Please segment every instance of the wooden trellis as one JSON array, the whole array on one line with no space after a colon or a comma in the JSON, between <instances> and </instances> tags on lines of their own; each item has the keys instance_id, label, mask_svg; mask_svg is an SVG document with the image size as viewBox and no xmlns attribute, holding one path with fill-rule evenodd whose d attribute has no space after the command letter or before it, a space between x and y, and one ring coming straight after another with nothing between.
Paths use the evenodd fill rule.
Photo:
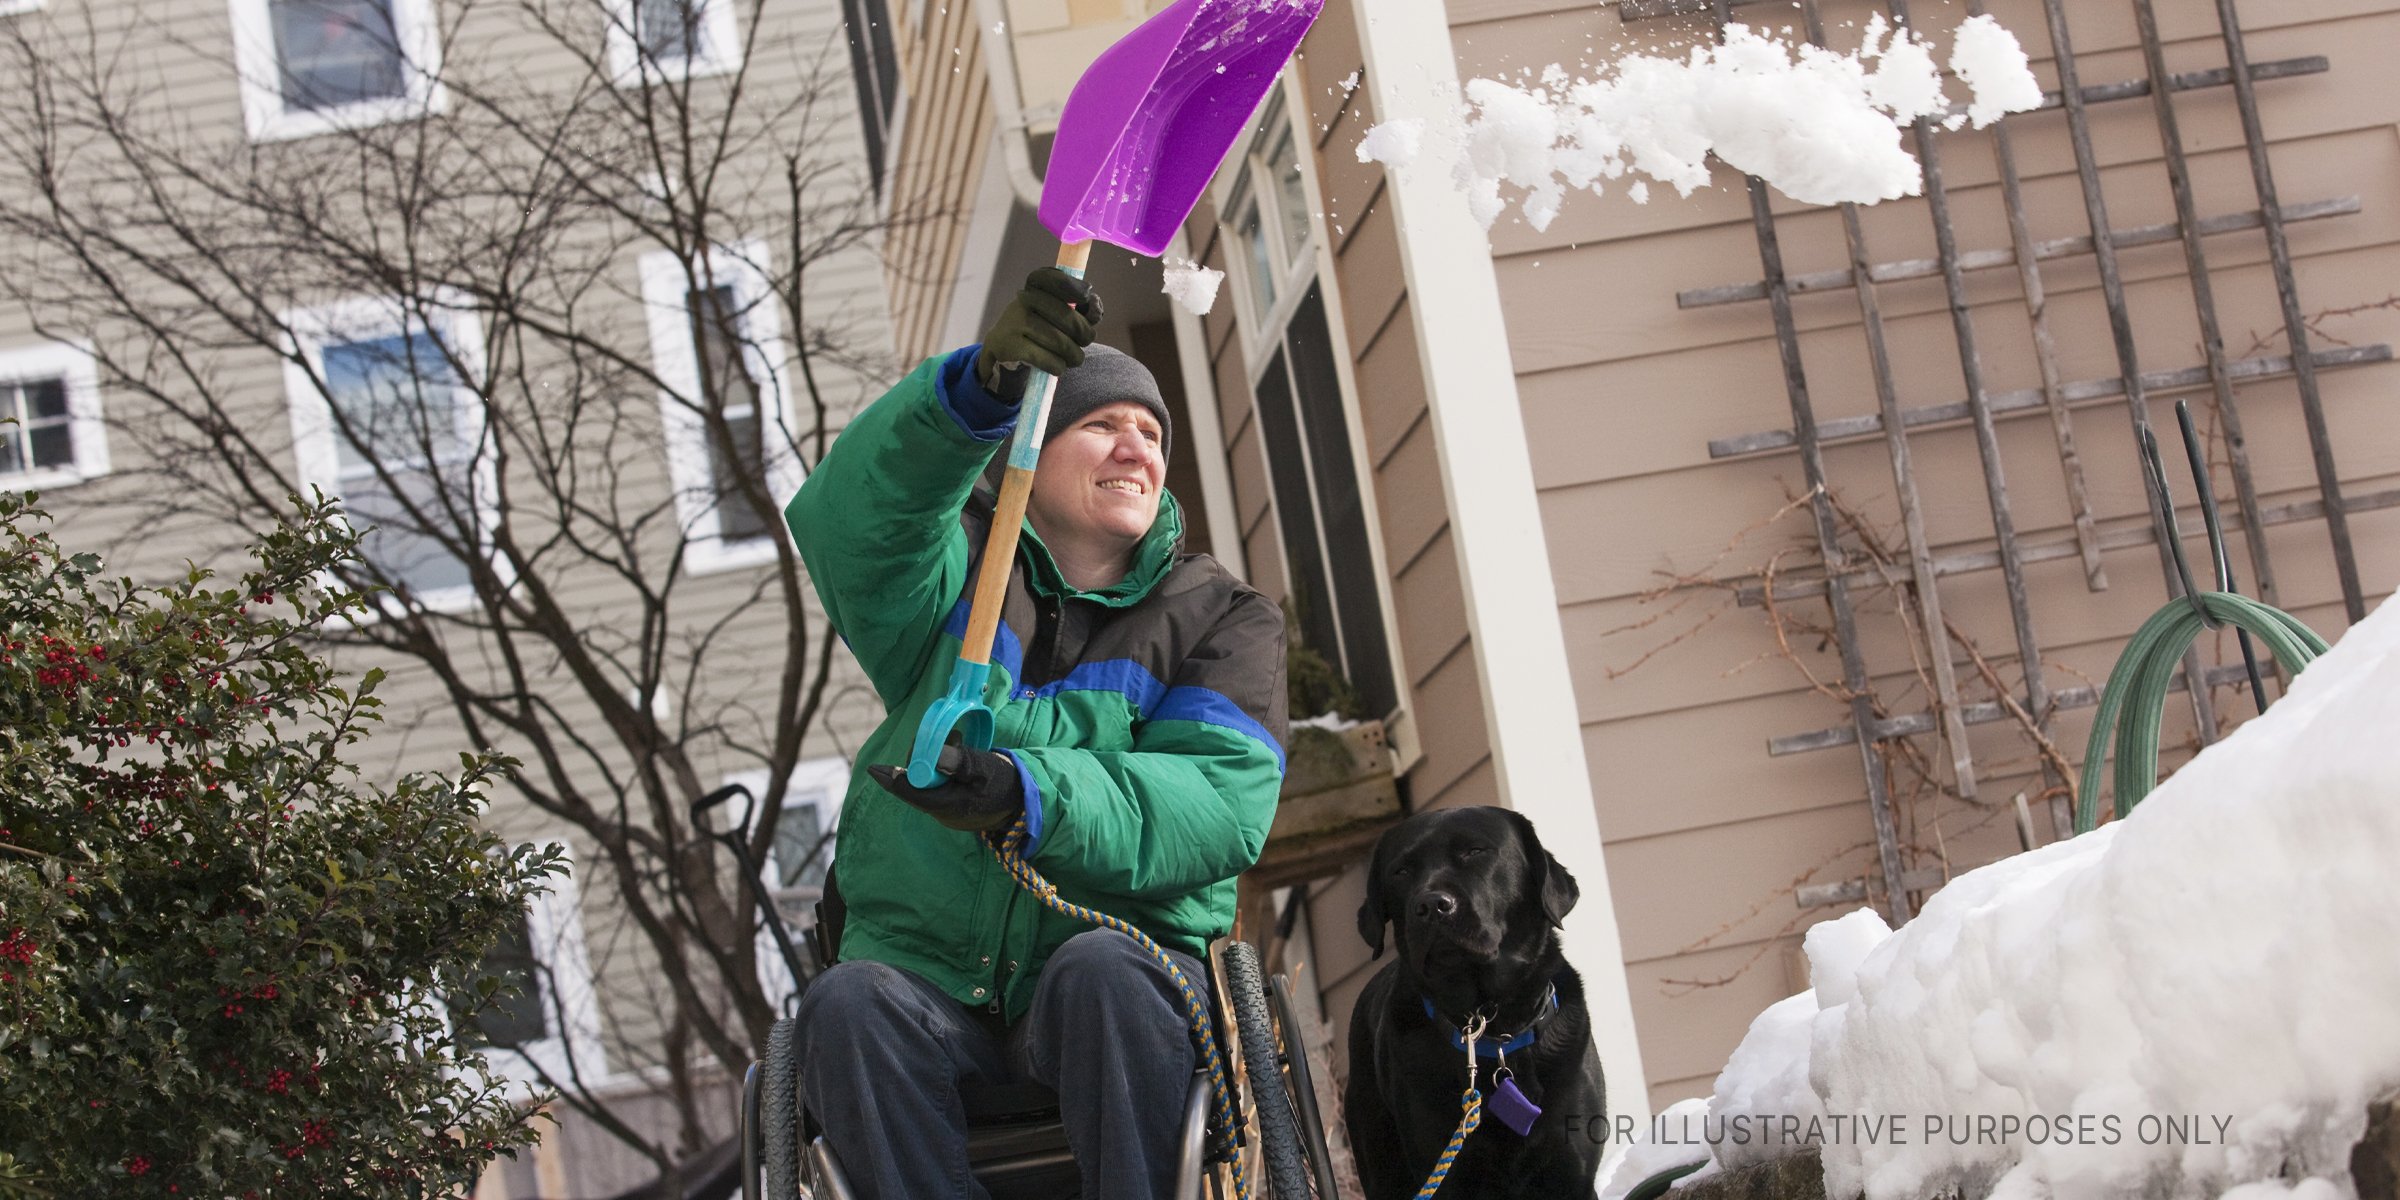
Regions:
<instances>
[{"instance_id":1,"label":"wooden trellis","mask_svg":"<svg viewBox=\"0 0 2400 1200\"><path fill-rule=\"evenodd\" d=\"M2349 513L2400 505L2400 489L2346 497L2339 482L2318 383L2318 372L2391 359L2388 344L2313 350L2293 274L2285 227L2359 213L2356 196L2281 203L2256 100L2259 83L2328 71L2322 56L2251 64L2233 0L2214 0L2227 65L2180 74L2168 72L2152 0L2132 0L2145 68L2144 78L2099 84L2082 83L2061 0L2042 0L2059 86L2038 110L2002 120L1988 131L2011 239L2006 247L1963 249L1958 243L1935 121L1918 120L1913 131L1936 248L1934 259L1876 260L1854 206L1840 206L1848 267L1804 276L1787 273L1765 182L1746 179L1762 279L1679 292L1682 308L1765 301L1777 335L1791 427L1726 437L1708 446L1717 460L1797 451L1822 572L1773 582L1775 601L1822 596L1830 610L1851 715L1846 725L1773 739L1769 752L1780 755L1854 746L1864 772L1877 842L1876 878L1812 890L1823 903L1880 894L1895 925L1912 915L1910 895L1940 882L1939 873L1907 869L1886 770L1888 742L1938 731L1958 795L1973 801L1979 785L1966 727L1997 720L2028 719L2044 734L2057 711L2097 703L2090 687L2051 688L2024 569L2037 561L2077 558L2090 590L2108 587L2101 553L2146 542L2156 546L2167 595L2181 594L2157 497L2151 497L2148 527L2102 530L2094 518L2074 430L2080 410L2120 405L2140 442L2151 392L2208 387L2225 441L2253 590L2272 605L2279 595L2265 530L2305 520L2324 523L2349 620L2360 620L2366 608L2348 524ZM1880 716L1860 641L1855 589L1892 581L1894 564L1867 561L1844 535L1824 462L1827 443L1878 438L1886 448L1906 545L1899 576L1929 648L1931 708ZM2121 229L2111 225L2090 132L2091 107L2148 97L2157 125L2176 217L2174 223ZM1998 701L1963 703L1942 608L1942 578L1997 569L2003 575L2022 690ZM1874 414L1817 420L1791 303L1794 296L1840 289L1854 293L1877 400ZM2138 357L2118 253L2137 246L2180 243L2198 320L2203 362L2164 370L2146 369ZM1963 401L1928 403L1903 395L1888 352L1880 286L1940 277L1962 368ZM1988 543L1938 554L1926 536L1911 433L1965 423L1974 435L1992 527ZM2289 353L2227 358L2203 239L2255 230L2266 238ZM2176 93L2231 87L2239 110L2258 207L2245 212L2200 214L2173 100ZM2262 505L2250 465L2238 385L2283 376L2295 379L2318 487L2315 501ZM2098 271L2119 373L2103 378L2065 379L2049 315L2043 263L2091 257ZM1998 440L1999 420L2044 413L2054 434L2072 529L2026 539L2018 534ZM2041 384L2031 389L1991 391L1966 286L1968 273L2015 268ZM2088 230L2037 240L2024 198L2014 138L2057 135L2062 129L2073 150ZM1622 0L1621 19L1707 14L1721 33L1736 7L1793 0ZM2195 650L2185 658L2186 676L2223 686L2244 680L2241 664L2206 667ZM2214 737L2215 719L2206 687L2187 690L2202 740ZM1798 0L1807 36L1824 42L1816 0ZM1908 0L1885 0L1892 21L1909 24ZM1765 601L1762 584L1743 593L1745 604ZM2057 827L2064 830L2064 800L2052 806ZM1967 0L1969 16L1983 13L1982 0Z\"/></svg>"}]
</instances>

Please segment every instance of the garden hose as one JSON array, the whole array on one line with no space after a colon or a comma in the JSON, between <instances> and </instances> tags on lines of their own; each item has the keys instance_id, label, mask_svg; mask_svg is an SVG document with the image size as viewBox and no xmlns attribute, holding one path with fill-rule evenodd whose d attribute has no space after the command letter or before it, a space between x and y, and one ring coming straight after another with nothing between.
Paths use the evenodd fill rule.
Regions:
<instances>
[{"instance_id":1,"label":"garden hose","mask_svg":"<svg viewBox=\"0 0 2400 1200\"><path fill-rule=\"evenodd\" d=\"M2121 819L2157 785L2160 735L2169 683L2185 651L2203 629L2229 623L2262 639L2285 668L2296 674L2329 647L2325 640L2293 617L2273 607L2231 592L2197 592L2171 602L2148 619L2132 638L2108 679L2086 750L2077 797L2074 829L2079 835L2097 827L2101 769L2109 751L2110 735L2115 734L2114 815ZM2189 686L2204 687L2206 682L2194 679Z\"/></svg>"}]
</instances>

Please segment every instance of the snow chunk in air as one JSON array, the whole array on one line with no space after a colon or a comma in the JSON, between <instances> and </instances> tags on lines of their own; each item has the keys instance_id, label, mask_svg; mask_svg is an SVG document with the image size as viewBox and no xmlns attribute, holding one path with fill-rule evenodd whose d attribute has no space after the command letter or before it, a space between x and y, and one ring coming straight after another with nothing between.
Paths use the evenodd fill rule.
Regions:
<instances>
[{"instance_id":1,"label":"snow chunk in air","mask_svg":"<svg viewBox=\"0 0 2400 1200\"><path fill-rule=\"evenodd\" d=\"M1223 271L1212 269L1190 261L1180 262L1169 260L1164 262L1164 284L1162 291L1194 316L1205 316L1212 308L1225 275Z\"/></svg>"}]
</instances>

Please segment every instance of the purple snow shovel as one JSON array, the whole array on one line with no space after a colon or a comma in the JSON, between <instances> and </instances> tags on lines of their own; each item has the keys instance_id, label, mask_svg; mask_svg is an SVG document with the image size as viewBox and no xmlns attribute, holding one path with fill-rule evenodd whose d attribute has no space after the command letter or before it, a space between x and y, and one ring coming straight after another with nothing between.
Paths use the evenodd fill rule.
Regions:
<instances>
[{"instance_id":1,"label":"purple snow shovel","mask_svg":"<svg viewBox=\"0 0 2400 1200\"><path fill-rule=\"evenodd\" d=\"M1063 243L1056 265L1080 278L1095 238L1153 257L1165 248L1322 7L1324 0L1176 0L1102 53L1075 86L1061 114L1038 217ZM907 777L915 787L937 786L947 775L941 752L954 730L969 748L989 749L995 720L984 699L1000 609L1042 444L1053 378L1037 369L1028 380L972 601L966 633L945 694L927 710L914 741Z\"/></svg>"}]
</instances>

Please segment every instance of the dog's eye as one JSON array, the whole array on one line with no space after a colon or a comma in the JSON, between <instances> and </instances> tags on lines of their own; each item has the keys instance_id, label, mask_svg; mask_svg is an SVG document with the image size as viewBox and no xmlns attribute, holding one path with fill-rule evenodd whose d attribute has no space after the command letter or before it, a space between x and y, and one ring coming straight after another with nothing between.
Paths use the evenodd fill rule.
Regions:
<instances>
[{"instance_id":1,"label":"dog's eye","mask_svg":"<svg viewBox=\"0 0 2400 1200\"><path fill-rule=\"evenodd\" d=\"M1470 845L1461 847L1458 852L1460 858L1471 858L1480 856L1489 852L1488 847Z\"/></svg>"},{"instance_id":2,"label":"dog's eye","mask_svg":"<svg viewBox=\"0 0 2400 1200\"><path fill-rule=\"evenodd\" d=\"M1413 867L1406 864L1400 864L1390 868L1390 874L1396 878L1405 878L1413 872Z\"/></svg>"}]
</instances>

